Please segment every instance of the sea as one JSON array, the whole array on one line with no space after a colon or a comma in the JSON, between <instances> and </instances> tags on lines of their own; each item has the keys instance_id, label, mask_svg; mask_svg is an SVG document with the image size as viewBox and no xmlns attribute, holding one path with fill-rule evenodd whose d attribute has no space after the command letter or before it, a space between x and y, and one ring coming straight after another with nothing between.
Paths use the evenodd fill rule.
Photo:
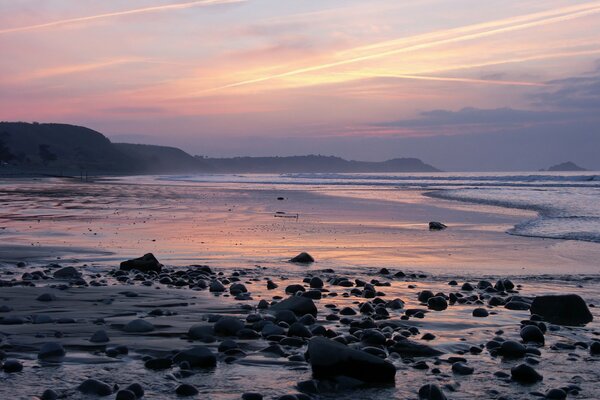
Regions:
<instances>
[{"instance_id":1,"label":"sea","mask_svg":"<svg viewBox=\"0 0 600 400\"><path fill-rule=\"evenodd\" d=\"M273 186L304 186L314 188L340 187L357 188L388 188L402 190L421 190L425 196L448 200L535 211L537 214L536 218L523 221L510 229L507 233L522 236L595 242L600 243L600 172L507 172L463 173L301 173L279 174L210 174L162 176L160 180L173 182L224 183L236 184L242 186L264 185Z\"/></svg>"}]
</instances>

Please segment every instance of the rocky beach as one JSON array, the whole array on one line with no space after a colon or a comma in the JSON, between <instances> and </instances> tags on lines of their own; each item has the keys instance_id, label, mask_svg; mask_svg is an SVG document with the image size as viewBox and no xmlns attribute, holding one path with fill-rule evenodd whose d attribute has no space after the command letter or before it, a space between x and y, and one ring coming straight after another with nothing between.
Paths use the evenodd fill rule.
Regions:
<instances>
[{"instance_id":1,"label":"rocky beach","mask_svg":"<svg viewBox=\"0 0 600 400\"><path fill-rule=\"evenodd\" d=\"M600 276L597 269L598 244L511 236L504 232L533 213L485 205L476 206L422 196L422 191L256 185L167 183L139 178L80 183L55 179L2 182L0 301L0 397L31 399L161 399L165 398L252 399L517 399L595 399L600 379L600 329L596 305L600 302ZM442 221L446 228L429 230L429 221Z\"/></svg>"}]
</instances>

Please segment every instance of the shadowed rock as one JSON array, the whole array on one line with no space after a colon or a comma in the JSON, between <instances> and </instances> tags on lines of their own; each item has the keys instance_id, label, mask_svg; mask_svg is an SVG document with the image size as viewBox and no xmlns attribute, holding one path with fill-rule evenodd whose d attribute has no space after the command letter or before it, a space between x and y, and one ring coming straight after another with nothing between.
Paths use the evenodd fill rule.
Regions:
<instances>
[{"instance_id":1,"label":"shadowed rock","mask_svg":"<svg viewBox=\"0 0 600 400\"><path fill-rule=\"evenodd\" d=\"M316 337L309 342L308 349L308 356L312 368L313 376L317 379L323 379L334 378L340 376L347 376L368 383L393 383L395 378L396 368L390 363L378 357L363 351L353 349L337 342L320 337Z\"/></svg>"},{"instance_id":2,"label":"shadowed rock","mask_svg":"<svg viewBox=\"0 0 600 400\"><path fill-rule=\"evenodd\" d=\"M395 352L402 356L413 357L429 357L438 356L444 353L432 347L409 340L399 340L391 349L391 351Z\"/></svg>"},{"instance_id":3,"label":"shadowed rock","mask_svg":"<svg viewBox=\"0 0 600 400\"><path fill-rule=\"evenodd\" d=\"M448 227L444 224L440 222L434 221L430 222L429 223L429 230L442 230L447 228Z\"/></svg>"},{"instance_id":4,"label":"shadowed rock","mask_svg":"<svg viewBox=\"0 0 600 400\"><path fill-rule=\"evenodd\" d=\"M143 256L142 257L125 261L120 264L120 270L128 271L133 270L138 270L144 272L151 272L149 271L160 272L162 269L162 265L155 257L152 253L148 253Z\"/></svg>"},{"instance_id":5,"label":"shadowed rock","mask_svg":"<svg viewBox=\"0 0 600 400\"><path fill-rule=\"evenodd\" d=\"M554 295L538 296L534 299L530 309L531 314L536 314L542 316L546 321L560 325L575 326L584 325L592 321L593 317L584 300L579 295L573 294L565 295Z\"/></svg>"},{"instance_id":6,"label":"shadowed rock","mask_svg":"<svg viewBox=\"0 0 600 400\"><path fill-rule=\"evenodd\" d=\"M270 311L276 312L279 311L288 310L294 312L296 315L301 316L308 314L315 316L317 315L317 309L312 299L306 297L300 296L292 296L270 307Z\"/></svg>"},{"instance_id":7,"label":"shadowed rock","mask_svg":"<svg viewBox=\"0 0 600 400\"><path fill-rule=\"evenodd\" d=\"M290 258L290 262L303 264L307 264L315 262L314 258L309 254L305 252L302 252L296 256L291 259Z\"/></svg>"}]
</instances>

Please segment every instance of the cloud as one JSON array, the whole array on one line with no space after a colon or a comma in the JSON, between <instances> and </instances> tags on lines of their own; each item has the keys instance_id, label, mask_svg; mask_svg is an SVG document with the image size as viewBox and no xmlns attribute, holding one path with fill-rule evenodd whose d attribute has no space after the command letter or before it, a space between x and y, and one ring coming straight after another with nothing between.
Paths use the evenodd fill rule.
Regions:
<instances>
[{"instance_id":1,"label":"cloud","mask_svg":"<svg viewBox=\"0 0 600 400\"><path fill-rule=\"evenodd\" d=\"M141 14L160 12L206 6L236 3L241 3L248 0L199 0L165 5L148 7L119 11L88 16L78 17L19 27L0 29L0 34L4 34L24 32L52 28L79 23L118 17Z\"/></svg>"},{"instance_id":2,"label":"cloud","mask_svg":"<svg viewBox=\"0 0 600 400\"><path fill-rule=\"evenodd\" d=\"M548 82L558 89L541 92L533 96L536 104L540 106L547 106L569 110L572 112L589 112L592 116L597 116L597 111L600 110L600 66L594 73Z\"/></svg>"}]
</instances>

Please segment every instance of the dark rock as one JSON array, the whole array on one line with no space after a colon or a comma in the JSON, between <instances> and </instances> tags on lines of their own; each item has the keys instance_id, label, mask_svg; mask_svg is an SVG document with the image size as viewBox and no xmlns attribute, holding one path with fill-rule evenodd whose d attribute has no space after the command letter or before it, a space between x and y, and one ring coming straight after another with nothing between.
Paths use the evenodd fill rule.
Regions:
<instances>
[{"instance_id":1,"label":"dark rock","mask_svg":"<svg viewBox=\"0 0 600 400\"><path fill-rule=\"evenodd\" d=\"M58 360L62 358L66 355L66 351L60 343L50 342L43 345L38 353L38 359L45 360Z\"/></svg>"},{"instance_id":2,"label":"dark rock","mask_svg":"<svg viewBox=\"0 0 600 400\"><path fill-rule=\"evenodd\" d=\"M154 331L155 327L149 322L141 319L137 319L129 322L123 328L124 331L130 333L146 333Z\"/></svg>"},{"instance_id":3,"label":"dark rock","mask_svg":"<svg viewBox=\"0 0 600 400\"><path fill-rule=\"evenodd\" d=\"M296 256L291 259L290 258L290 262L303 264L307 264L312 263L315 261L313 257L309 254L305 252L302 252Z\"/></svg>"},{"instance_id":4,"label":"dark rock","mask_svg":"<svg viewBox=\"0 0 600 400\"><path fill-rule=\"evenodd\" d=\"M23 365L17 360L11 359L7 359L2 366L3 371L7 373L14 373L19 372L23 370Z\"/></svg>"},{"instance_id":5,"label":"dark rock","mask_svg":"<svg viewBox=\"0 0 600 400\"><path fill-rule=\"evenodd\" d=\"M447 228L448 227L444 224L440 222L435 221L431 221L430 223L429 221L429 230L442 230Z\"/></svg>"},{"instance_id":6,"label":"dark rock","mask_svg":"<svg viewBox=\"0 0 600 400\"><path fill-rule=\"evenodd\" d=\"M128 390L119 390L116 395L115 400L137 400L137 396L132 391Z\"/></svg>"},{"instance_id":7,"label":"dark rock","mask_svg":"<svg viewBox=\"0 0 600 400\"><path fill-rule=\"evenodd\" d=\"M263 400L263 395L259 393L252 392L248 392L243 394L242 395L242 400Z\"/></svg>"},{"instance_id":8,"label":"dark rock","mask_svg":"<svg viewBox=\"0 0 600 400\"><path fill-rule=\"evenodd\" d=\"M53 277L59 279L76 279L81 278L81 273L75 268L71 266L67 266L69 267L65 267L58 270L53 273Z\"/></svg>"},{"instance_id":9,"label":"dark rock","mask_svg":"<svg viewBox=\"0 0 600 400\"><path fill-rule=\"evenodd\" d=\"M95 343L105 343L110 341L110 340L105 330L99 330L94 333L90 339L90 342Z\"/></svg>"},{"instance_id":10,"label":"dark rock","mask_svg":"<svg viewBox=\"0 0 600 400\"><path fill-rule=\"evenodd\" d=\"M559 400L563 400L567 398L567 394L564 390L560 389L551 389L546 393L545 397L546 399Z\"/></svg>"},{"instance_id":11,"label":"dark rock","mask_svg":"<svg viewBox=\"0 0 600 400\"><path fill-rule=\"evenodd\" d=\"M477 308L473 310L472 314L474 317L485 318L483 317L488 317L489 313L486 308Z\"/></svg>"},{"instance_id":12,"label":"dark rock","mask_svg":"<svg viewBox=\"0 0 600 400\"><path fill-rule=\"evenodd\" d=\"M226 289L222 282L217 279L215 279L211 281L209 285L209 291L215 293L220 293L225 292Z\"/></svg>"},{"instance_id":13,"label":"dark rock","mask_svg":"<svg viewBox=\"0 0 600 400\"><path fill-rule=\"evenodd\" d=\"M435 297L435 296L433 292L428 290L424 290L424 291L419 292L418 297L419 302L423 303L427 303L430 298Z\"/></svg>"},{"instance_id":14,"label":"dark rock","mask_svg":"<svg viewBox=\"0 0 600 400\"><path fill-rule=\"evenodd\" d=\"M323 288L323 286L324 284L322 279L318 277L312 277L309 283L309 286L312 288L318 289Z\"/></svg>"},{"instance_id":15,"label":"dark rock","mask_svg":"<svg viewBox=\"0 0 600 400\"><path fill-rule=\"evenodd\" d=\"M308 349L308 356L313 372L313 376L317 379L321 379L334 378L340 376L345 376L369 383L379 383L394 382L396 369L392 364L378 357L363 351L353 349L331 340L320 337L315 337L309 342Z\"/></svg>"},{"instance_id":16,"label":"dark rock","mask_svg":"<svg viewBox=\"0 0 600 400\"><path fill-rule=\"evenodd\" d=\"M555 324L562 325L575 326L584 325L592 321L593 317L584 300L579 296L575 294L570 294L566 295L556 295L538 296L534 299L530 310L532 314L536 314L542 316L547 321Z\"/></svg>"},{"instance_id":17,"label":"dark rock","mask_svg":"<svg viewBox=\"0 0 600 400\"><path fill-rule=\"evenodd\" d=\"M419 400L445 400L447 399L441 388L434 384L428 384L421 387L418 392Z\"/></svg>"},{"instance_id":18,"label":"dark rock","mask_svg":"<svg viewBox=\"0 0 600 400\"><path fill-rule=\"evenodd\" d=\"M516 366L511 369L511 375L512 379L518 382L526 384L531 384L543 380L543 377L536 371L531 367L525 364L521 364Z\"/></svg>"},{"instance_id":19,"label":"dark rock","mask_svg":"<svg viewBox=\"0 0 600 400\"><path fill-rule=\"evenodd\" d=\"M534 325L526 325L521 329L520 333L521 339L522 337L523 342L527 343L532 342L543 344L545 343L545 339L544 335L538 326Z\"/></svg>"},{"instance_id":20,"label":"dark rock","mask_svg":"<svg viewBox=\"0 0 600 400\"><path fill-rule=\"evenodd\" d=\"M593 355L600 355L600 341L593 341L590 345L590 354Z\"/></svg>"},{"instance_id":21,"label":"dark rock","mask_svg":"<svg viewBox=\"0 0 600 400\"><path fill-rule=\"evenodd\" d=\"M226 336L235 336L238 332L244 328L244 323L237 318L231 317L222 317L215 323L214 328L215 333L219 335Z\"/></svg>"},{"instance_id":22,"label":"dark rock","mask_svg":"<svg viewBox=\"0 0 600 400\"><path fill-rule=\"evenodd\" d=\"M152 253L148 253L143 256L142 257L125 261L120 264L120 270L129 271L134 269L143 272L148 272L152 271L157 272L161 272L163 265L159 263L159 262Z\"/></svg>"},{"instance_id":23,"label":"dark rock","mask_svg":"<svg viewBox=\"0 0 600 400\"><path fill-rule=\"evenodd\" d=\"M145 368L152 370L158 371L159 370L163 370L171 368L172 364L172 360L168 358L154 358L147 360L144 364Z\"/></svg>"},{"instance_id":24,"label":"dark rock","mask_svg":"<svg viewBox=\"0 0 600 400\"><path fill-rule=\"evenodd\" d=\"M133 383L125 388L125 390L127 390L133 392L137 398L141 398L143 397L145 393L143 388L140 384L136 383Z\"/></svg>"},{"instance_id":25,"label":"dark rock","mask_svg":"<svg viewBox=\"0 0 600 400\"><path fill-rule=\"evenodd\" d=\"M46 302L54 301L57 300L56 296L53 294L47 293L43 293L45 294L42 294L36 298L37 301Z\"/></svg>"},{"instance_id":26,"label":"dark rock","mask_svg":"<svg viewBox=\"0 0 600 400\"><path fill-rule=\"evenodd\" d=\"M400 356L413 357L429 357L438 356L444 353L432 347L419 343L409 340L400 340L395 344L391 347L391 351L398 353Z\"/></svg>"},{"instance_id":27,"label":"dark rock","mask_svg":"<svg viewBox=\"0 0 600 400\"><path fill-rule=\"evenodd\" d=\"M178 364L182 362L187 361L192 368L205 368L212 367L216 366L216 357L211 350L206 347L202 346L196 346L186 350L177 353L173 359L174 362Z\"/></svg>"},{"instance_id":28,"label":"dark rock","mask_svg":"<svg viewBox=\"0 0 600 400\"><path fill-rule=\"evenodd\" d=\"M199 392L194 386L187 384L180 384L176 389L176 394L179 396L185 397L194 396L198 394Z\"/></svg>"},{"instance_id":29,"label":"dark rock","mask_svg":"<svg viewBox=\"0 0 600 400\"><path fill-rule=\"evenodd\" d=\"M474 372L474 368L470 367L465 364L461 362L457 362L452 365L452 371L457 374L462 375L469 375L473 373Z\"/></svg>"},{"instance_id":30,"label":"dark rock","mask_svg":"<svg viewBox=\"0 0 600 400\"><path fill-rule=\"evenodd\" d=\"M509 302L505 304L504 308L511 310L520 310L524 311L530 309L530 304L526 302L515 300L510 300Z\"/></svg>"},{"instance_id":31,"label":"dark rock","mask_svg":"<svg viewBox=\"0 0 600 400\"><path fill-rule=\"evenodd\" d=\"M512 358L519 358L523 357L526 353L526 347L515 341L510 340L502 342L498 350L499 354L505 357Z\"/></svg>"},{"instance_id":32,"label":"dark rock","mask_svg":"<svg viewBox=\"0 0 600 400\"><path fill-rule=\"evenodd\" d=\"M199 340L205 342L212 342L215 340L214 336L215 334L213 326L209 325L200 324L196 324L189 328L188 333L188 337L194 340Z\"/></svg>"},{"instance_id":33,"label":"dark rock","mask_svg":"<svg viewBox=\"0 0 600 400\"><path fill-rule=\"evenodd\" d=\"M58 399L59 396L58 393L51 389L46 389L43 393L40 398L40 400L54 400Z\"/></svg>"},{"instance_id":34,"label":"dark rock","mask_svg":"<svg viewBox=\"0 0 600 400\"><path fill-rule=\"evenodd\" d=\"M428 299L427 304L429 309L432 309L436 311L441 311L445 310L448 306L448 304L445 298L441 296L436 296Z\"/></svg>"},{"instance_id":35,"label":"dark rock","mask_svg":"<svg viewBox=\"0 0 600 400\"><path fill-rule=\"evenodd\" d=\"M298 284L294 284L287 286L285 290L286 294L295 294L298 292L305 292L305 288L302 285Z\"/></svg>"},{"instance_id":36,"label":"dark rock","mask_svg":"<svg viewBox=\"0 0 600 400\"><path fill-rule=\"evenodd\" d=\"M78 386L78 390L83 393L86 394L100 396L107 396L113 393L112 387L107 384L103 382L93 379L87 379Z\"/></svg>"},{"instance_id":37,"label":"dark rock","mask_svg":"<svg viewBox=\"0 0 600 400\"><path fill-rule=\"evenodd\" d=\"M305 297L299 296L292 296L272 306L269 310L275 312L283 310L288 310L294 312L296 315L301 316L308 314L315 316L317 315L317 309L314 303L311 299Z\"/></svg>"}]
</instances>

